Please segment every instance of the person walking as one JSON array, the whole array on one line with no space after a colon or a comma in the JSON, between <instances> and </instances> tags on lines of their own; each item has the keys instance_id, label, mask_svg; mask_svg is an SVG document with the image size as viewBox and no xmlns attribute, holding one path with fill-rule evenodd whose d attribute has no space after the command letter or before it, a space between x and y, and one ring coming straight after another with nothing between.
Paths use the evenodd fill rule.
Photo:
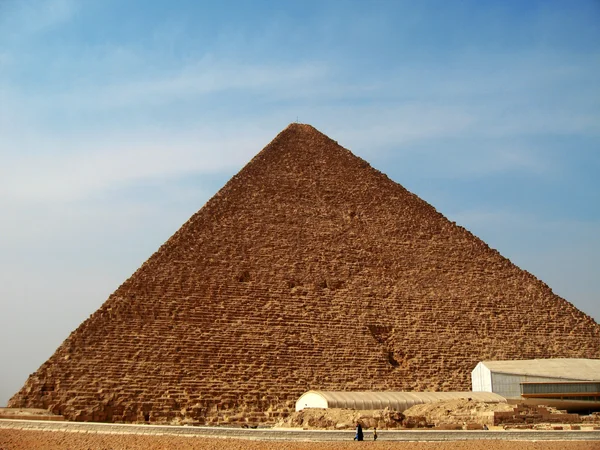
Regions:
<instances>
[{"instance_id":1,"label":"person walking","mask_svg":"<svg viewBox=\"0 0 600 450\"><path fill-rule=\"evenodd\" d=\"M363 441L364 439L364 437L362 428L361 424L357 422L356 425L356 434L354 438L354 440L359 441Z\"/></svg>"},{"instance_id":2,"label":"person walking","mask_svg":"<svg viewBox=\"0 0 600 450\"><path fill-rule=\"evenodd\" d=\"M377 429L375 428L374 427L373 434L373 440L376 441L378 437L377 433Z\"/></svg>"}]
</instances>

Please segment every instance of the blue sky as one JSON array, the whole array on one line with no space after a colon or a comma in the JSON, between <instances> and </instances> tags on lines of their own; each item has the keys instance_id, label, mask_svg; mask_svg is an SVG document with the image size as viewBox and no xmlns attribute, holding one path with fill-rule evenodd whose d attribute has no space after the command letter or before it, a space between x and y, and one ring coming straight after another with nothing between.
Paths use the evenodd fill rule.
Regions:
<instances>
[{"instance_id":1,"label":"blue sky","mask_svg":"<svg viewBox=\"0 0 600 450\"><path fill-rule=\"evenodd\" d=\"M0 0L0 342L0 406L6 401L84 319L260 149L291 121L310 123L461 224L600 322L600 3L592 0L554 1L202 1Z\"/></svg>"}]
</instances>

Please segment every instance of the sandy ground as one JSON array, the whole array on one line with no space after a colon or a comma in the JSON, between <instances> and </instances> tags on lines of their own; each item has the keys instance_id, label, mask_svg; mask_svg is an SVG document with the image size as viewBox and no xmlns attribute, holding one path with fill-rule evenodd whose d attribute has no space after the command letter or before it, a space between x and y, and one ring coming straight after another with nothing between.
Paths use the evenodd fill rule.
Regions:
<instances>
[{"instance_id":1,"label":"sandy ground","mask_svg":"<svg viewBox=\"0 0 600 450\"><path fill-rule=\"evenodd\" d=\"M322 442L291 442L255 441L236 439L215 439L192 437L93 434L62 432L11 430L0 429L0 450L26 449L31 450L162 450L170 449L193 450L199 449L230 450L248 449L253 450L266 449L316 450L321 449L330 450L362 448L404 450L475 450L479 449L492 450L547 450L600 450L600 442L569 441L551 442L484 441L441 442L436 443L396 442Z\"/></svg>"}]
</instances>

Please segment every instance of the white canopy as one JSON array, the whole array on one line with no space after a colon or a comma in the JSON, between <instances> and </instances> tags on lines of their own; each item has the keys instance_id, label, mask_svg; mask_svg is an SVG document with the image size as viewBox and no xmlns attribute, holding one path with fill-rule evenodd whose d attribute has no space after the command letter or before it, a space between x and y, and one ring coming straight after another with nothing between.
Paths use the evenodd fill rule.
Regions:
<instances>
[{"instance_id":1,"label":"white canopy","mask_svg":"<svg viewBox=\"0 0 600 450\"><path fill-rule=\"evenodd\" d=\"M553 378L573 380L600 381L600 359L562 358L552 358L548 359L520 360L487 361L483 361L478 364L483 365L492 372L522 376L535 377Z\"/></svg>"},{"instance_id":2,"label":"white canopy","mask_svg":"<svg viewBox=\"0 0 600 450\"><path fill-rule=\"evenodd\" d=\"M345 408L361 410L371 410L388 408L401 412L417 404L429 403L457 399L472 399L476 401L492 403L506 403L506 399L498 394L487 392L373 392L365 391L359 392L345 391L315 391L311 390L303 394L296 402L296 412L306 408Z\"/></svg>"}]
</instances>

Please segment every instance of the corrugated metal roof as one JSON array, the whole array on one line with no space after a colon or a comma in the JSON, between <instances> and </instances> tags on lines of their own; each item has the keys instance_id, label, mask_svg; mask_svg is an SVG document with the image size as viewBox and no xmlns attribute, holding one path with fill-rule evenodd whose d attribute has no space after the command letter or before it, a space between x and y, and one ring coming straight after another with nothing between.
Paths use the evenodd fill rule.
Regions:
<instances>
[{"instance_id":1,"label":"corrugated metal roof","mask_svg":"<svg viewBox=\"0 0 600 450\"><path fill-rule=\"evenodd\" d=\"M600 359L578 359L558 358L554 359L515 360L501 361L482 361L482 364L493 372L509 374L565 379L592 381L600 381Z\"/></svg>"},{"instance_id":2,"label":"corrugated metal roof","mask_svg":"<svg viewBox=\"0 0 600 450\"><path fill-rule=\"evenodd\" d=\"M448 400L471 398L476 401L495 403L506 402L505 398L497 394L489 392L381 392L359 391L308 391L301 396L296 403L296 410L300 410L306 407L311 407L311 404L306 405L304 399L311 395L317 395L325 399L328 408L346 408L364 410L383 409L387 407L394 410L403 411L416 404L431 403Z\"/></svg>"}]
</instances>

